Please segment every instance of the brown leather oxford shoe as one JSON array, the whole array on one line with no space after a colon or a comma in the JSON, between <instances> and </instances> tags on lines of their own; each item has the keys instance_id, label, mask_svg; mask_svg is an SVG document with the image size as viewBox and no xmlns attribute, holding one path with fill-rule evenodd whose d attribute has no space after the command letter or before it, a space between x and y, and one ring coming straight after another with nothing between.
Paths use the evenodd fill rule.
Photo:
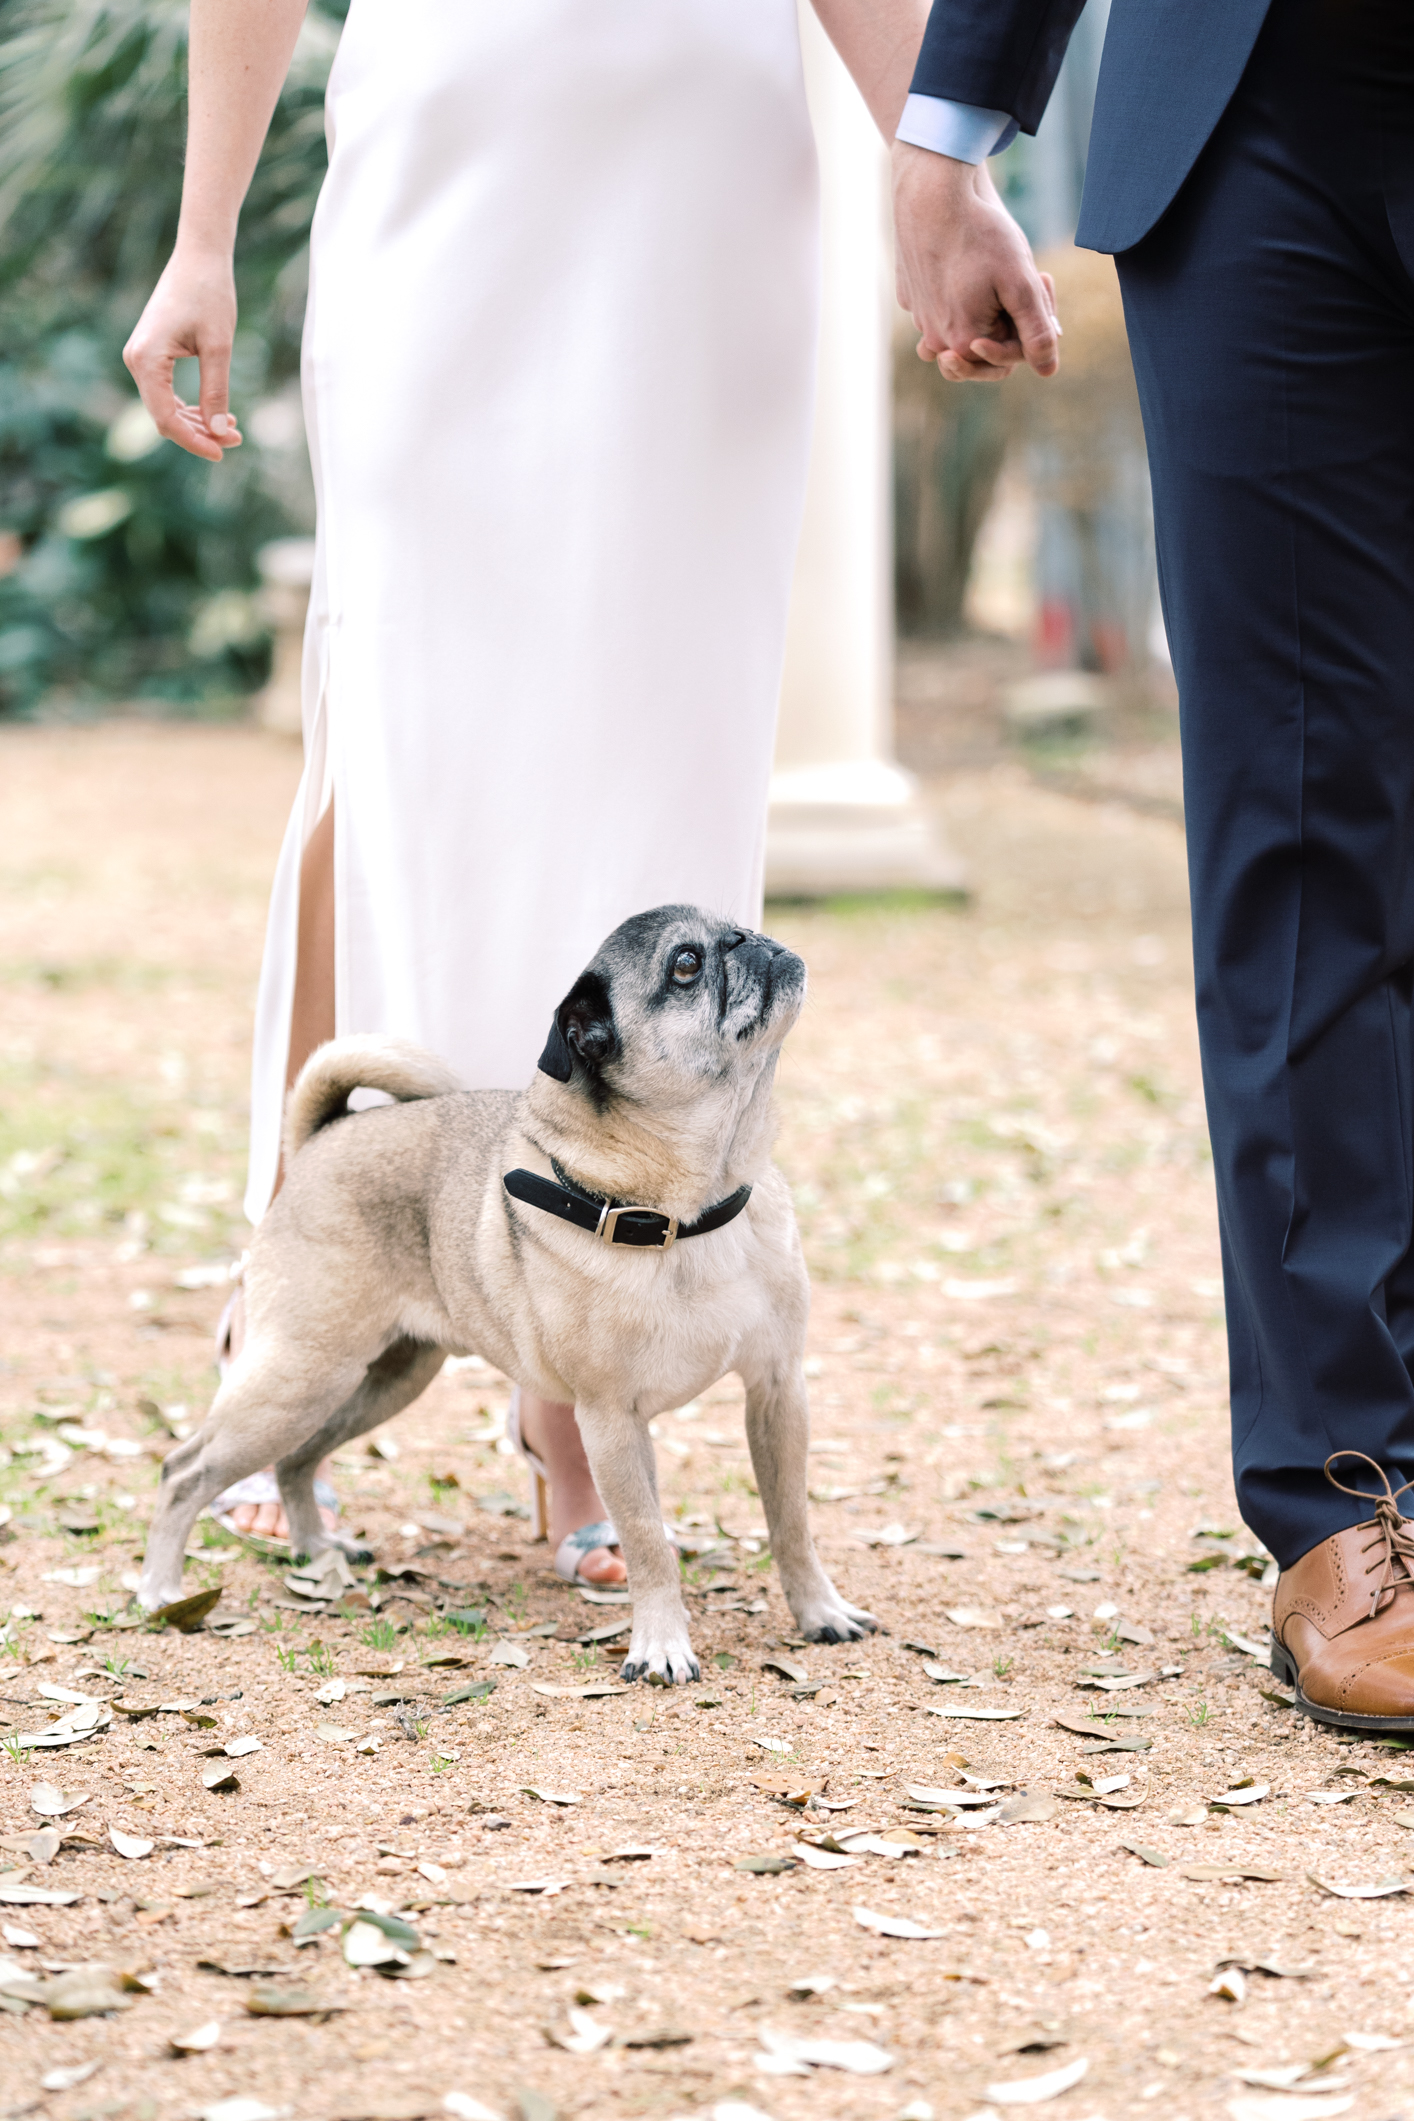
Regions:
<instances>
[{"instance_id":1,"label":"brown leather oxford shoe","mask_svg":"<svg viewBox=\"0 0 1414 2121\"><path fill-rule=\"evenodd\" d=\"M1382 1470L1360 1452L1339 1452L1326 1462L1326 1473L1334 1485L1376 1503L1375 1516L1322 1542L1281 1573L1273 1596L1271 1671L1295 1688L1297 1707L1315 1719L1345 1727L1414 1733L1414 1521L1400 1515L1397 1498ZM1331 1464L1342 1458L1365 1458L1385 1485L1384 1496L1346 1488L1331 1475Z\"/></svg>"}]
</instances>

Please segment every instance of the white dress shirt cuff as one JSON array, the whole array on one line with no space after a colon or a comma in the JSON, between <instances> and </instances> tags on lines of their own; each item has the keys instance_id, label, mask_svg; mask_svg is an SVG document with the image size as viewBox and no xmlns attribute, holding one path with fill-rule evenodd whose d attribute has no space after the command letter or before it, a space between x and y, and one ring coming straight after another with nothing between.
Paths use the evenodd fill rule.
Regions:
<instances>
[{"instance_id":1,"label":"white dress shirt cuff","mask_svg":"<svg viewBox=\"0 0 1414 2121\"><path fill-rule=\"evenodd\" d=\"M1006 113L925 95L909 94L896 136L901 141L974 165L1009 146L1019 130L1015 121Z\"/></svg>"}]
</instances>

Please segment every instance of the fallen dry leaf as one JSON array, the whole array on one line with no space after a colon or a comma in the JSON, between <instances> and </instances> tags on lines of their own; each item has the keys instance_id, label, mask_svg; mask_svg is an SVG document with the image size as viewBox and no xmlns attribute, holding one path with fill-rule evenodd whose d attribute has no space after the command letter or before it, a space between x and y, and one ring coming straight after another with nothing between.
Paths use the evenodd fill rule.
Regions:
<instances>
[{"instance_id":1,"label":"fallen dry leaf","mask_svg":"<svg viewBox=\"0 0 1414 2121\"><path fill-rule=\"evenodd\" d=\"M22 1881L12 1882L0 1875L0 1904L15 1905L42 1905L64 1907L76 1904L81 1896L76 1892L64 1892L30 1885Z\"/></svg>"},{"instance_id":2,"label":"fallen dry leaf","mask_svg":"<svg viewBox=\"0 0 1414 2121\"><path fill-rule=\"evenodd\" d=\"M1409 1891L1414 1884L1414 1880L1393 1876L1371 1885L1347 1885L1323 1879L1314 1873L1308 1873L1309 1880L1323 1891L1333 1896L1348 1899L1367 1900L1395 1896Z\"/></svg>"},{"instance_id":3,"label":"fallen dry leaf","mask_svg":"<svg viewBox=\"0 0 1414 2121\"><path fill-rule=\"evenodd\" d=\"M52 2092L64 2092L75 2088L89 2079L103 2066L101 2060L91 2060L79 2064L57 2067L46 2072L40 2079L41 2089Z\"/></svg>"},{"instance_id":4,"label":"fallen dry leaf","mask_svg":"<svg viewBox=\"0 0 1414 2121\"><path fill-rule=\"evenodd\" d=\"M829 2068L853 2075L873 2075L885 2073L893 2067L894 2058L888 2051L869 2041L838 2041L801 2039L776 2033L763 2026L758 2035L765 2052L755 2059L759 2073L768 2075L807 2074L810 2068Z\"/></svg>"},{"instance_id":5,"label":"fallen dry leaf","mask_svg":"<svg viewBox=\"0 0 1414 2121\"><path fill-rule=\"evenodd\" d=\"M538 1786L524 1786L522 1793L543 1802L557 1806L566 1807L578 1804L583 1800L579 1792L555 1791Z\"/></svg>"},{"instance_id":6,"label":"fallen dry leaf","mask_svg":"<svg viewBox=\"0 0 1414 2121\"><path fill-rule=\"evenodd\" d=\"M856 1905L851 1911L855 1923L877 1935L892 1938L916 1940L930 1940L941 1938L945 1932L920 1925L909 1918L881 1913Z\"/></svg>"},{"instance_id":7,"label":"fallen dry leaf","mask_svg":"<svg viewBox=\"0 0 1414 2121\"><path fill-rule=\"evenodd\" d=\"M1213 1808L1230 1809L1260 1802L1270 1793L1270 1784L1252 1782L1237 1786L1209 1800Z\"/></svg>"},{"instance_id":8,"label":"fallen dry leaf","mask_svg":"<svg viewBox=\"0 0 1414 2121\"><path fill-rule=\"evenodd\" d=\"M1001 1615L994 1610L976 1607L958 1607L944 1610L945 1616L954 1626L964 1630L996 1630L1002 1626Z\"/></svg>"},{"instance_id":9,"label":"fallen dry leaf","mask_svg":"<svg viewBox=\"0 0 1414 2121\"><path fill-rule=\"evenodd\" d=\"M246 2009L250 2015L272 2017L318 2017L342 2010L347 2007L303 1987L281 1987L259 1984L252 1988L246 1998Z\"/></svg>"},{"instance_id":10,"label":"fallen dry leaf","mask_svg":"<svg viewBox=\"0 0 1414 2121\"><path fill-rule=\"evenodd\" d=\"M1223 1879L1275 1883L1289 1882L1290 1873L1272 1868L1245 1863L1239 1858L1227 1863L1185 1866L1179 1875L1193 1882L1208 1882Z\"/></svg>"},{"instance_id":11,"label":"fallen dry leaf","mask_svg":"<svg viewBox=\"0 0 1414 2121\"><path fill-rule=\"evenodd\" d=\"M219 2020L210 2020L187 2031L169 2036L169 2046L177 2053L203 2053L215 2048L220 2040L221 2026Z\"/></svg>"},{"instance_id":12,"label":"fallen dry leaf","mask_svg":"<svg viewBox=\"0 0 1414 2121\"><path fill-rule=\"evenodd\" d=\"M584 2009L571 2006L566 2010L571 2030L567 2033L553 2026L544 2027L546 2040L572 2054L587 2055L596 2052L610 2043L613 2037L612 2028L597 2021Z\"/></svg>"},{"instance_id":13,"label":"fallen dry leaf","mask_svg":"<svg viewBox=\"0 0 1414 2121\"><path fill-rule=\"evenodd\" d=\"M53 1784L39 1783L31 1789L29 1797L30 1807L40 1816L46 1818L61 1817L75 1810L89 1801L89 1793L69 1797Z\"/></svg>"},{"instance_id":14,"label":"fallen dry leaf","mask_svg":"<svg viewBox=\"0 0 1414 2121\"><path fill-rule=\"evenodd\" d=\"M1081 2081L1088 2071L1088 2058L1082 2057L1057 2069L1031 2078L1004 2081L987 2085L985 2098L999 2105L1027 2105L1043 2103L1059 2096Z\"/></svg>"},{"instance_id":15,"label":"fallen dry leaf","mask_svg":"<svg viewBox=\"0 0 1414 2121\"><path fill-rule=\"evenodd\" d=\"M627 1685L608 1680L574 1685L560 1685L549 1683L534 1683L531 1690L538 1695L563 1698L584 1699L598 1699L629 1692ZM457 1690L463 1693L464 1698L472 1698L476 1689Z\"/></svg>"},{"instance_id":16,"label":"fallen dry leaf","mask_svg":"<svg viewBox=\"0 0 1414 2121\"><path fill-rule=\"evenodd\" d=\"M1238 2097L1229 2102L1228 2111L1233 2121L1323 2121L1347 2112L1354 2105L1354 2095L1327 2097L1276 2094L1268 2096L1256 2095Z\"/></svg>"},{"instance_id":17,"label":"fallen dry leaf","mask_svg":"<svg viewBox=\"0 0 1414 2121\"><path fill-rule=\"evenodd\" d=\"M150 1628L171 1626L183 1633L191 1633L199 1629L207 1616L218 1604L223 1593L219 1585L160 1607L146 1616L146 1623Z\"/></svg>"},{"instance_id":18,"label":"fallen dry leaf","mask_svg":"<svg viewBox=\"0 0 1414 2121\"><path fill-rule=\"evenodd\" d=\"M1005 1708L962 1707L952 1703L944 1704L925 1703L924 1707L928 1714L952 1720L983 1721L1019 1720L1026 1712L1021 1708Z\"/></svg>"},{"instance_id":19,"label":"fallen dry leaf","mask_svg":"<svg viewBox=\"0 0 1414 2121\"><path fill-rule=\"evenodd\" d=\"M766 1794L778 1797L793 1804L802 1805L819 1796L828 1786L828 1776L819 1776L811 1779L802 1774L795 1776L777 1771L754 1773L750 1778L753 1786ZM858 1798L844 1801L849 1805L857 1804Z\"/></svg>"},{"instance_id":20,"label":"fallen dry leaf","mask_svg":"<svg viewBox=\"0 0 1414 2121\"><path fill-rule=\"evenodd\" d=\"M1172 1859L1165 1854L1147 1845L1122 1840L1119 1846L1134 1855L1147 1865L1154 1867L1168 1867Z\"/></svg>"},{"instance_id":21,"label":"fallen dry leaf","mask_svg":"<svg viewBox=\"0 0 1414 2121\"><path fill-rule=\"evenodd\" d=\"M150 1855L156 1845L153 1840L130 1835L110 1826L108 1838L115 1851L127 1860L140 1860Z\"/></svg>"},{"instance_id":22,"label":"fallen dry leaf","mask_svg":"<svg viewBox=\"0 0 1414 2121\"><path fill-rule=\"evenodd\" d=\"M792 1844L791 1853L811 1869L831 1870L851 1866L859 1860L857 1855L842 1853L834 1853L803 1843Z\"/></svg>"},{"instance_id":23,"label":"fallen dry leaf","mask_svg":"<svg viewBox=\"0 0 1414 2121\"><path fill-rule=\"evenodd\" d=\"M90 2016L107 2015L131 2008L133 1998L119 1986L121 1977L102 1966L76 1968L46 1984L40 1999L52 2019L59 2022L73 2022Z\"/></svg>"},{"instance_id":24,"label":"fallen dry leaf","mask_svg":"<svg viewBox=\"0 0 1414 2121\"><path fill-rule=\"evenodd\" d=\"M1057 1816L1058 1806L1055 1798L1044 1793L1023 1791L1003 1804L999 1816L999 1824L1006 1825L1025 1823L1047 1823Z\"/></svg>"},{"instance_id":25,"label":"fallen dry leaf","mask_svg":"<svg viewBox=\"0 0 1414 2121\"><path fill-rule=\"evenodd\" d=\"M1241 2069L1233 2072L1238 2082L1261 2089L1287 2091L1303 2085L1322 2094L1349 2089L1350 2080L1317 2072L1311 2061L1269 2068Z\"/></svg>"},{"instance_id":26,"label":"fallen dry leaf","mask_svg":"<svg viewBox=\"0 0 1414 2121\"><path fill-rule=\"evenodd\" d=\"M382 1927L370 1921L357 1919L345 1930L341 1943L342 1954L347 1964L353 1967L379 1967L408 1960L408 1948L387 1935Z\"/></svg>"}]
</instances>

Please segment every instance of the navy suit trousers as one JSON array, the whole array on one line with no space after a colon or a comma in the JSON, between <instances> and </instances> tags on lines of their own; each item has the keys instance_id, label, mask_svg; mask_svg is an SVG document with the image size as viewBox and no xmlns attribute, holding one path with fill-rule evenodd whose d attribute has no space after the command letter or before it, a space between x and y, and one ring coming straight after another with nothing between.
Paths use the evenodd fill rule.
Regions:
<instances>
[{"instance_id":1,"label":"navy suit trousers","mask_svg":"<svg viewBox=\"0 0 1414 2121\"><path fill-rule=\"evenodd\" d=\"M1328 1454L1364 1450L1400 1485L1414 1465L1414 6L1275 0L1235 96L1171 209L1118 264L1151 457L1163 606L1180 689L1198 1013L1225 1269L1236 1489L1243 1516L1284 1565L1372 1511L1325 1480Z\"/></svg>"}]
</instances>

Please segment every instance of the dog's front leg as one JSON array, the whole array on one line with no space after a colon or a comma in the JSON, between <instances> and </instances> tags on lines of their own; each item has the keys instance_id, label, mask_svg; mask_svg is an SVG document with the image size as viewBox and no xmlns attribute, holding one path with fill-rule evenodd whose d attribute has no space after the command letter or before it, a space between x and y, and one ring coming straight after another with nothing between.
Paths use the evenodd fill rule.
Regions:
<instances>
[{"instance_id":1,"label":"dog's front leg","mask_svg":"<svg viewBox=\"0 0 1414 2121\"><path fill-rule=\"evenodd\" d=\"M700 1679L700 1665L691 1648L688 1617L681 1594L677 1557L663 1529L657 1486L654 1448L645 1423L624 1412L579 1406L576 1413L596 1487L609 1508L623 1550L633 1604L633 1625L630 1647L620 1675L627 1681L645 1678L657 1684L688 1683Z\"/></svg>"},{"instance_id":2,"label":"dog's front leg","mask_svg":"<svg viewBox=\"0 0 1414 2121\"><path fill-rule=\"evenodd\" d=\"M820 1563L809 1528L807 1483L808 1401L802 1365L797 1358L755 1376L746 1376L746 1430L758 1489L764 1508L781 1586L802 1634L809 1640L836 1641L855 1639L879 1625L872 1615L849 1604L840 1596Z\"/></svg>"}]
</instances>

